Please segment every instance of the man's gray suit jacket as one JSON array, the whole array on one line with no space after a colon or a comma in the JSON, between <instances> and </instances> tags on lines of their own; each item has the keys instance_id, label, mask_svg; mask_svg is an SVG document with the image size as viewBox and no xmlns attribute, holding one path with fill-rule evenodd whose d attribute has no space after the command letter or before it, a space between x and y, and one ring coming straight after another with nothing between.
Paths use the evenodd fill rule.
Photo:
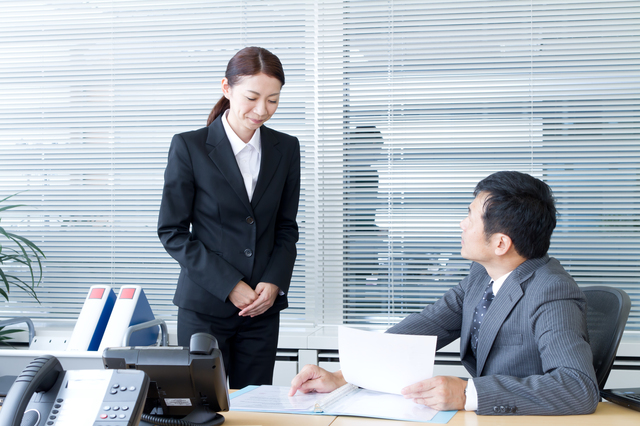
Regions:
<instances>
[{"instance_id":1,"label":"man's gray suit jacket","mask_svg":"<svg viewBox=\"0 0 640 426\"><path fill-rule=\"evenodd\" d=\"M491 279L482 265L472 262L468 276L435 303L426 307L422 312L410 315L387 332L401 334L438 335L438 349L459 338L462 363L472 376L478 395L478 414L543 415L587 414L595 411L599 398L586 325L586 299L576 283L555 258L546 257L527 260L511 273L497 294L484 318L479 334L477 359L473 356L470 346L470 330L474 311Z\"/></svg>"}]
</instances>

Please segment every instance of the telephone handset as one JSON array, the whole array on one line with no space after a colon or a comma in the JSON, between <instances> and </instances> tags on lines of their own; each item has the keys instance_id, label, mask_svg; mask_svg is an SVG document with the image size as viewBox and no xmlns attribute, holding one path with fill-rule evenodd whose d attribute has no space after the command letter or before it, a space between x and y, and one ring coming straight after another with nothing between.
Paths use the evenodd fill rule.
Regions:
<instances>
[{"instance_id":1,"label":"telephone handset","mask_svg":"<svg viewBox=\"0 0 640 426\"><path fill-rule=\"evenodd\" d=\"M35 358L17 378L8 392L0 413L0 426L68 426L134 426L139 424L149 384L149 378L143 371L133 370L73 370L65 372L57 358L48 355Z\"/></svg>"}]
</instances>

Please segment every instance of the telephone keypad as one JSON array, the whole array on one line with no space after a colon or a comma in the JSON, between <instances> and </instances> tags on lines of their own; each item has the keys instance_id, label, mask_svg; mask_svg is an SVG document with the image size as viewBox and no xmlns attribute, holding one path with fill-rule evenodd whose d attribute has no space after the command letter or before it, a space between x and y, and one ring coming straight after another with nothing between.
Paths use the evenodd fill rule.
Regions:
<instances>
[{"instance_id":1,"label":"telephone keypad","mask_svg":"<svg viewBox=\"0 0 640 426\"><path fill-rule=\"evenodd\" d=\"M143 376L138 374L126 374L123 378L122 373L117 379L119 383L112 383L104 388L105 393L103 401L99 406L99 410L96 416L94 425L98 426L123 426L128 425L133 421L132 416L136 413L131 408L137 401L140 389L144 383ZM57 398L51 411L46 426L56 426L60 420L58 415L66 404L63 398ZM123 384L122 378L126 379Z\"/></svg>"},{"instance_id":2,"label":"telephone keypad","mask_svg":"<svg viewBox=\"0 0 640 426\"><path fill-rule=\"evenodd\" d=\"M98 420L95 424L103 424L107 426L110 421L117 420L118 422L122 421L129 420L132 414L130 401L134 400L140 389L139 383L121 383L115 383L111 386L102 406ZM113 398L117 398L111 404L109 403ZM121 404L126 402L129 404Z\"/></svg>"}]
</instances>

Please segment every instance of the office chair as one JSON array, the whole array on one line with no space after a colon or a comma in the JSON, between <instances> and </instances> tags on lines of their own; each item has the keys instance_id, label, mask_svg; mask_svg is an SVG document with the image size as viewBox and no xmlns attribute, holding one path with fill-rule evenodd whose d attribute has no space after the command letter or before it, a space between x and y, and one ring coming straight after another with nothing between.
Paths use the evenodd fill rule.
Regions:
<instances>
[{"instance_id":1,"label":"office chair","mask_svg":"<svg viewBox=\"0 0 640 426\"><path fill-rule=\"evenodd\" d=\"M620 289L606 286L580 287L587 299L587 326L593 357L593 362L599 389L603 390L612 367L614 360L629 314L631 306L631 300L627 293Z\"/></svg>"}]
</instances>

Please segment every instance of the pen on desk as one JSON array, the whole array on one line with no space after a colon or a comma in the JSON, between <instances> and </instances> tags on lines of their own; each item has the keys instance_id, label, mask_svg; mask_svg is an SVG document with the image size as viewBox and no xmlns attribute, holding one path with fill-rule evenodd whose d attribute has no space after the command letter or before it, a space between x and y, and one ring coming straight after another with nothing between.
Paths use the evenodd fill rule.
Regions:
<instances>
[{"instance_id":1,"label":"pen on desk","mask_svg":"<svg viewBox=\"0 0 640 426\"><path fill-rule=\"evenodd\" d=\"M313 411L317 413L323 413L328 406L337 400L350 394L359 389L358 386L348 383L330 393L326 396L315 403Z\"/></svg>"}]
</instances>

